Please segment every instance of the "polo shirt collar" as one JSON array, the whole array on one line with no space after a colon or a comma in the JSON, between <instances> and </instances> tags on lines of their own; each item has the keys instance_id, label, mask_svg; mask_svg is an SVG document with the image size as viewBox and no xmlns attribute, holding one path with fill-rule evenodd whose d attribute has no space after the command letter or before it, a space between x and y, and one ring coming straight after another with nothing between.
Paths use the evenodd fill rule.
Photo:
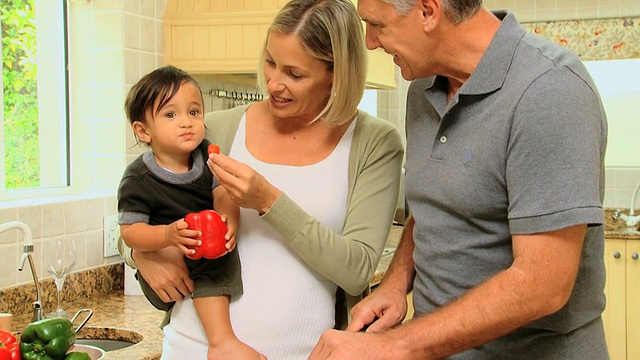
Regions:
<instances>
[{"instance_id":1,"label":"polo shirt collar","mask_svg":"<svg viewBox=\"0 0 640 360\"><path fill-rule=\"evenodd\" d=\"M508 11L494 11L493 13L501 20L501 24L475 70L459 90L459 94L476 95L490 93L501 88L504 82L514 57L517 46L521 38L526 34L526 30L518 22L514 14ZM428 89L439 83L438 79L443 77L441 76L432 77L425 86Z\"/></svg>"}]
</instances>

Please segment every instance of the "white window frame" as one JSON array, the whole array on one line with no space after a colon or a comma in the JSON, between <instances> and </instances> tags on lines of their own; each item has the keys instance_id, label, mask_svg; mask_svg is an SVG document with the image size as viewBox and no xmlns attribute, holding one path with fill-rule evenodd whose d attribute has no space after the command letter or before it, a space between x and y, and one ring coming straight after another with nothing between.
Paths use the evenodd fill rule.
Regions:
<instances>
[{"instance_id":1,"label":"white window frame","mask_svg":"<svg viewBox=\"0 0 640 360\"><path fill-rule=\"evenodd\" d=\"M71 193L70 186L68 92L68 72L66 6L66 0L35 0L36 14L36 57L38 72L37 80L39 141L40 157L40 187L29 189L5 189L5 170L4 161L5 151L14 151L4 148L4 141L0 153L2 164L0 168L0 207L7 201L12 201L67 195ZM4 139L4 129L0 126L0 137Z\"/></svg>"}]
</instances>

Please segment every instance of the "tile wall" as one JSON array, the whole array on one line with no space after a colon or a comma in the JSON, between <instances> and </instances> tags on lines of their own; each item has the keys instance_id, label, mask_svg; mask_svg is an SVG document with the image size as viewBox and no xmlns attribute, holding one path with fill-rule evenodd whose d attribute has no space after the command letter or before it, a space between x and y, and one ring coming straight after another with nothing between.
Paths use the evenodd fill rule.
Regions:
<instances>
[{"instance_id":1,"label":"tile wall","mask_svg":"<svg viewBox=\"0 0 640 360\"><path fill-rule=\"evenodd\" d=\"M566 20L606 18L616 18L640 15L640 1L636 0L484 0L484 5L491 9L509 9L515 13L519 21L524 22Z\"/></svg>"},{"instance_id":2,"label":"tile wall","mask_svg":"<svg viewBox=\"0 0 640 360\"><path fill-rule=\"evenodd\" d=\"M37 245L44 240L57 237L72 237L75 241L80 255L74 271L100 266L121 261L120 257L102 258L102 221L104 216L116 214L116 201L114 193L124 167L141 152L136 145L122 110L124 97L129 88L143 75L163 64L163 47L162 16L167 0L70 0L70 22L71 53L70 60L72 95L71 102L73 163L72 178L76 186L88 193L97 194L90 198L80 197L17 205L0 202L0 222L18 219L28 224L34 233L36 269L44 278L41 253ZM520 21L536 21L584 18L601 18L640 15L639 0L486 0L488 8L508 8L514 10ZM22 250L22 237L17 230L0 234L0 289L30 282L30 274L17 272L17 263ZM627 207L632 190L640 179L640 168L607 169L607 187L606 206ZM378 93L378 115L395 123L404 131L403 120L408 83L397 74L398 89ZM218 89L253 92L252 87L213 77L199 77L203 90ZM221 99L210 97L208 103L213 108L224 105Z\"/></svg>"}]
</instances>

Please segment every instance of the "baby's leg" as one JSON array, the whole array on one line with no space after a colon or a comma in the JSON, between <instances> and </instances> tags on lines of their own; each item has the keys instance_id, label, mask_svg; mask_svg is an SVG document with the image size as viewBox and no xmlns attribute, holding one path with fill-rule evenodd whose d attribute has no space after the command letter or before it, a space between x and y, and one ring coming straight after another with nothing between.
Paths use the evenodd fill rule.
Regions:
<instances>
[{"instance_id":1,"label":"baby's leg","mask_svg":"<svg viewBox=\"0 0 640 360\"><path fill-rule=\"evenodd\" d=\"M266 358L249 346L240 341L236 336L232 328L229 313L229 296L211 296L194 298L194 305L209 341L208 359L224 360L225 359L248 360L260 360Z\"/></svg>"}]
</instances>

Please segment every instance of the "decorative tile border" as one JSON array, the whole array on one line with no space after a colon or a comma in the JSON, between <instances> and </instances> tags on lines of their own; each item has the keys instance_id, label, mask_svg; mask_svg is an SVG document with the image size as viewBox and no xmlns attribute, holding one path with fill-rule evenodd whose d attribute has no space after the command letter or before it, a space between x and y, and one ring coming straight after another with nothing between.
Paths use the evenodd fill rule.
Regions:
<instances>
[{"instance_id":1,"label":"decorative tile border","mask_svg":"<svg viewBox=\"0 0 640 360\"><path fill-rule=\"evenodd\" d=\"M70 274L66 279L62 294L62 305L76 300L80 298L91 298L107 294L115 290L124 289L124 267L123 262L90 269ZM30 314L33 310L33 302L37 300L34 283L29 283L7 288L0 289L0 311L9 312L16 316ZM42 299L45 314L53 311L57 305L57 292L53 278L41 280L42 290Z\"/></svg>"},{"instance_id":2,"label":"decorative tile border","mask_svg":"<svg viewBox=\"0 0 640 360\"><path fill-rule=\"evenodd\" d=\"M622 18L618 19L604 19L524 23L524 27L529 31L544 37L578 54L582 60L600 60L619 59L640 58L640 18Z\"/></svg>"}]
</instances>

